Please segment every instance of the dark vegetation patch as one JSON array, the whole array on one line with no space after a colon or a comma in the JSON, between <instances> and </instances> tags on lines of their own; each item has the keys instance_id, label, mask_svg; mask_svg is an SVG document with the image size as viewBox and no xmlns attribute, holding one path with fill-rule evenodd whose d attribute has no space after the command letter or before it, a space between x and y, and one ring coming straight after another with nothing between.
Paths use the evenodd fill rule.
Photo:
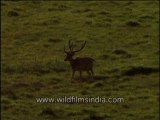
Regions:
<instances>
[{"instance_id":1,"label":"dark vegetation patch","mask_svg":"<svg viewBox=\"0 0 160 120\"><path fill-rule=\"evenodd\" d=\"M48 42L55 43L57 43L62 41L62 39L56 38L50 38L49 37Z\"/></svg>"},{"instance_id":2,"label":"dark vegetation patch","mask_svg":"<svg viewBox=\"0 0 160 120\"><path fill-rule=\"evenodd\" d=\"M39 115L46 116L50 116L58 118L59 117L58 112L59 111L56 111L51 108L47 107L48 108L45 108L41 111Z\"/></svg>"},{"instance_id":3,"label":"dark vegetation patch","mask_svg":"<svg viewBox=\"0 0 160 120\"><path fill-rule=\"evenodd\" d=\"M94 75L94 80L104 80L109 79L109 77L104 75L96 75L95 77Z\"/></svg>"},{"instance_id":4,"label":"dark vegetation patch","mask_svg":"<svg viewBox=\"0 0 160 120\"><path fill-rule=\"evenodd\" d=\"M133 117L134 115L135 114L129 113L128 116Z\"/></svg>"},{"instance_id":5,"label":"dark vegetation patch","mask_svg":"<svg viewBox=\"0 0 160 120\"><path fill-rule=\"evenodd\" d=\"M74 10L71 12L78 13L87 13L92 11L92 9L88 8L84 9L80 9Z\"/></svg>"},{"instance_id":6,"label":"dark vegetation patch","mask_svg":"<svg viewBox=\"0 0 160 120\"><path fill-rule=\"evenodd\" d=\"M45 87L45 84L43 82L39 81L35 82L33 82L30 87L33 87L33 89L38 90L39 90Z\"/></svg>"},{"instance_id":7,"label":"dark vegetation patch","mask_svg":"<svg viewBox=\"0 0 160 120\"><path fill-rule=\"evenodd\" d=\"M8 97L8 98L13 99L15 100L19 98L16 92L14 91L16 90L12 90L8 87L4 89L2 89L2 93L1 94Z\"/></svg>"},{"instance_id":8,"label":"dark vegetation patch","mask_svg":"<svg viewBox=\"0 0 160 120\"><path fill-rule=\"evenodd\" d=\"M134 4L133 1L130 1L126 3L127 6L130 5Z\"/></svg>"},{"instance_id":9,"label":"dark vegetation patch","mask_svg":"<svg viewBox=\"0 0 160 120\"><path fill-rule=\"evenodd\" d=\"M48 11L64 11L68 9L69 7L66 5L55 5L54 8L48 8Z\"/></svg>"},{"instance_id":10,"label":"dark vegetation patch","mask_svg":"<svg viewBox=\"0 0 160 120\"><path fill-rule=\"evenodd\" d=\"M87 8L82 11L83 12L88 12L93 11L89 8Z\"/></svg>"},{"instance_id":11,"label":"dark vegetation patch","mask_svg":"<svg viewBox=\"0 0 160 120\"><path fill-rule=\"evenodd\" d=\"M85 25L92 25L94 23L91 21L87 21L86 20Z\"/></svg>"},{"instance_id":12,"label":"dark vegetation patch","mask_svg":"<svg viewBox=\"0 0 160 120\"><path fill-rule=\"evenodd\" d=\"M132 67L127 70L125 70L122 74L122 75L127 76L134 76L139 74L148 75L152 73L159 72L159 69L157 68L147 67L139 66L137 67Z\"/></svg>"},{"instance_id":13,"label":"dark vegetation patch","mask_svg":"<svg viewBox=\"0 0 160 120\"><path fill-rule=\"evenodd\" d=\"M132 12L132 9L130 8L126 8L127 11Z\"/></svg>"},{"instance_id":14,"label":"dark vegetation patch","mask_svg":"<svg viewBox=\"0 0 160 120\"><path fill-rule=\"evenodd\" d=\"M100 15L107 15L111 13L104 11L99 12Z\"/></svg>"},{"instance_id":15,"label":"dark vegetation patch","mask_svg":"<svg viewBox=\"0 0 160 120\"><path fill-rule=\"evenodd\" d=\"M39 5L41 4L41 1L30 1L34 4ZM14 0L12 0L12 1L13 1Z\"/></svg>"},{"instance_id":16,"label":"dark vegetation patch","mask_svg":"<svg viewBox=\"0 0 160 120\"><path fill-rule=\"evenodd\" d=\"M126 22L126 25L130 27L139 27L140 25L140 23L136 21L130 21Z\"/></svg>"},{"instance_id":17,"label":"dark vegetation patch","mask_svg":"<svg viewBox=\"0 0 160 120\"><path fill-rule=\"evenodd\" d=\"M45 43L45 44L42 45L46 48L50 47L50 44Z\"/></svg>"},{"instance_id":18,"label":"dark vegetation patch","mask_svg":"<svg viewBox=\"0 0 160 120\"><path fill-rule=\"evenodd\" d=\"M106 18L102 20L109 22L110 22L114 21L110 18ZM110 36L111 34L110 33L112 32L109 32Z\"/></svg>"},{"instance_id":19,"label":"dark vegetation patch","mask_svg":"<svg viewBox=\"0 0 160 120\"><path fill-rule=\"evenodd\" d=\"M67 116L74 116L83 115L81 113L76 111L71 111L73 112L69 112L68 111Z\"/></svg>"},{"instance_id":20,"label":"dark vegetation patch","mask_svg":"<svg viewBox=\"0 0 160 120\"><path fill-rule=\"evenodd\" d=\"M126 54L128 54L125 50L117 49L112 52L113 53L117 55Z\"/></svg>"},{"instance_id":21,"label":"dark vegetation patch","mask_svg":"<svg viewBox=\"0 0 160 120\"><path fill-rule=\"evenodd\" d=\"M96 14L92 12L90 13L89 14L88 12L87 17L91 18L96 17Z\"/></svg>"},{"instance_id":22,"label":"dark vegetation patch","mask_svg":"<svg viewBox=\"0 0 160 120\"><path fill-rule=\"evenodd\" d=\"M131 107L128 105L122 105L123 108L129 109Z\"/></svg>"},{"instance_id":23,"label":"dark vegetation patch","mask_svg":"<svg viewBox=\"0 0 160 120\"><path fill-rule=\"evenodd\" d=\"M159 55L160 54L160 50L159 50L154 53Z\"/></svg>"},{"instance_id":24,"label":"dark vegetation patch","mask_svg":"<svg viewBox=\"0 0 160 120\"><path fill-rule=\"evenodd\" d=\"M85 90L81 90L79 93L82 95L87 95L88 92Z\"/></svg>"},{"instance_id":25,"label":"dark vegetation patch","mask_svg":"<svg viewBox=\"0 0 160 120\"><path fill-rule=\"evenodd\" d=\"M148 41L139 41L137 42L136 42L130 43L135 46L143 44L148 43ZM147 37L149 36L144 36Z\"/></svg>"},{"instance_id":26,"label":"dark vegetation patch","mask_svg":"<svg viewBox=\"0 0 160 120\"><path fill-rule=\"evenodd\" d=\"M9 11L8 14L9 17L15 17L19 16L19 13L15 11Z\"/></svg>"},{"instance_id":27,"label":"dark vegetation patch","mask_svg":"<svg viewBox=\"0 0 160 120\"><path fill-rule=\"evenodd\" d=\"M72 13L81 13L81 10L77 9L78 10L72 10Z\"/></svg>"},{"instance_id":28,"label":"dark vegetation patch","mask_svg":"<svg viewBox=\"0 0 160 120\"><path fill-rule=\"evenodd\" d=\"M97 115L95 114L91 114L89 120L106 120L106 117L104 116Z\"/></svg>"},{"instance_id":29,"label":"dark vegetation patch","mask_svg":"<svg viewBox=\"0 0 160 120\"><path fill-rule=\"evenodd\" d=\"M110 57L110 55L106 54L104 54L100 56L100 59L109 59Z\"/></svg>"},{"instance_id":30,"label":"dark vegetation patch","mask_svg":"<svg viewBox=\"0 0 160 120\"><path fill-rule=\"evenodd\" d=\"M146 38L150 37L150 35L145 35L142 37Z\"/></svg>"},{"instance_id":31,"label":"dark vegetation patch","mask_svg":"<svg viewBox=\"0 0 160 120\"><path fill-rule=\"evenodd\" d=\"M143 99L146 100L150 98L150 96L140 96L136 97L139 99Z\"/></svg>"},{"instance_id":32,"label":"dark vegetation patch","mask_svg":"<svg viewBox=\"0 0 160 120\"><path fill-rule=\"evenodd\" d=\"M1 106L3 110L7 110L13 107L12 101L10 99L6 98L2 98L1 101L1 105L3 106Z\"/></svg>"},{"instance_id":33,"label":"dark vegetation patch","mask_svg":"<svg viewBox=\"0 0 160 120\"><path fill-rule=\"evenodd\" d=\"M103 115L97 114L97 112L90 109L83 109L82 112L83 113L87 115L87 118L84 118L84 120L110 120L111 117L108 115Z\"/></svg>"},{"instance_id":34,"label":"dark vegetation patch","mask_svg":"<svg viewBox=\"0 0 160 120\"><path fill-rule=\"evenodd\" d=\"M87 114L96 114L96 111L89 109L82 109L82 111L80 112Z\"/></svg>"},{"instance_id":35,"label":"dark vegetation patch","mask_svg":"<svg viewBox=\"0 0 160 120\"><path fill-rule=\"evenodd\" d=\"M5 3L1 3L2 6L6 6L8 4Z\"/></svg>"},{"instance_id":36,"label":"dark vegetation patch","mask_svg":"<svg viewBox=\"0 0 160 120\"><path fill-rule=\"evenodd\" d=\"M132 57L132 55L126 51L122 49L115 49L115 51L114 49L112 53L119 56L126 58L128 58Z\"/></svg>"},{"instance_id":37,"label":"dark vegetation patch","mask_svg":"<svg viewBox=\"0 0 160 120\"><path fill-rule=\"evenodd\" d=\"M118 1L110 1L111 4L115 5L119 5Z\"/></svg>"},{"instance_id":38,"label":"dark vegetation patch","mask_svg":"<svg viewBox=\"0 0 160 120\"><path fill-rule=\"evenodd\" d=\"M14 73L15 71L15 66L10 66L6 64L3 64L2 67L2 71L5 73Z\"/></svg>"},{"instance_id":39,"label":"dark vegetation patch","mask_svg":"<svg viewBox=\"0 0 160 120\"><path fill-rule=\"evenodd\" d=\"M87 114L87 117L83 119L86 120L110 120L111 117L107 115L101 115L96 113L95 111L91 110L84 109L83 108L82 113Z\"/></svg>"},{"instance_id":40,"label":"dark vegetation patch","mask_svg":"<svg viewBox=\"0 0 160 120\"><path fill-rule=\"evenodd\" d=\"M44 26L57 25L60 23L60 19L59 18L55 18L55 19L44 21L33 24L35 25L39 25L37 26L41 25Z\"/></svg>"},{"instance_id":41,"label":"dark vegetation patch","mask_svg":"<svg viewBox=\"0 0 160 120\"><path fill-rule=\"evenodd\" d=\"M6 111L10 109L10 107L11 109L13 105L10 105L2 104L1 109L5 110Z\"/></svg>"},{"instance_id":42,"label":"dark vegetation patch","mask_svg":"<svg viewBox=\"0 0 160 120\"><path fill-rule=\"evenodd\" d=\"M4 104L11 104L11 101L9 99L3 98L2 98L1 102Z\"/></svg>"}]
</instances>

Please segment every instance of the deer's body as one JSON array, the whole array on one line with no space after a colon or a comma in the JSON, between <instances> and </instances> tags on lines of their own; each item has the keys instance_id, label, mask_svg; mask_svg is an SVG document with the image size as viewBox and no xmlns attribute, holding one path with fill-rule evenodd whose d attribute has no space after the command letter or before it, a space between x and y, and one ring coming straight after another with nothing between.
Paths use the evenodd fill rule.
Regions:
<instances>
[{"instance_id":1,"label":"deer's body","mask_svg":"<svg viewBox=\"0 0 160 120\"><path fill-rule=\"evenodd\" d=\"M81 76L83 71L86 71L90 77L92 74L92 77L94 73L93 70L93 63L95 60L89 57L78 57L74 59L73 58L73 57L76 51L77 52L78 52L83 49L86 43L85 41L84 45L79 49L81 50L73 51L73 44L71 45L69 40L69 46L70 50L71 51L67 52L64 47L64 50L67 55L65 59L65 61L69 61L71 65L72 69L72 77L71 79L75 78L74 77L75 72L78 71L79 71L80 75L81 78Z\"/></svg>"},{"instance_id":2,"label":"deer's body","mask_svg":"<svg viewBox=\"0 0 160 120\"><path fill-rule=\"evenodd\" d=\"M81 58L77 57L79 58L73 59L71 60L70 63L73 71L88 71L93 69L93 65L94 59L87 57Z\"/></svg>"}]
</instances>

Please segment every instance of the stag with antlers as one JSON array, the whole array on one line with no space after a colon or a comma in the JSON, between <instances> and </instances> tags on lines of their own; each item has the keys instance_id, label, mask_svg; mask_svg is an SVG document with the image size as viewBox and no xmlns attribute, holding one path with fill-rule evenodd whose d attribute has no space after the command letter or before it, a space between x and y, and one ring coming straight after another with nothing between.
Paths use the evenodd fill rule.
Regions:
<instances>
[{"instance_id":1,"label":"stag with antlers","mask_svg":"<svg viewBox=\"0 0 160 120\"><path fill-rule=\"evenodd\" d=\"M72 41L72 44L70 40L68 43L69 47L69 51L66 51L66 50L64 45L64 51L66 54L67 55L65 59L63 60L65 61L69 61L72 69L72 75L71 80L75 79L74 78L74 75L76 71L79 71L80 75L80 78L82 78L82 72L85 71L88 73L89 77L93 76L91 77L93 77L94 72L93 71L93 65L94 59L93 59L89 57L78 57L74 59L73 57L75 54L76 53L80 51L85 47L86 43L86 42L85 40L84 44L82 44L81 48L77 50L73 50L74 45Z\"/></svg>"}]
</instances>

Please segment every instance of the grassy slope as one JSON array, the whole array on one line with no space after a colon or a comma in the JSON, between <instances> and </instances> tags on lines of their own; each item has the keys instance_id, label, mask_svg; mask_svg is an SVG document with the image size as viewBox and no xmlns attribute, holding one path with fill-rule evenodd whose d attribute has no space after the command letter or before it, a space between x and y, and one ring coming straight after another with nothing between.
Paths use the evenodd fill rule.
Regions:
<instances>
[{"instance_id":1,"label":"grassy slope","mask_svg":"<svg viewBox=\"0 0 160 120\"><path fill-rule=\"evenodd\" d=\"M3 72L2 81L2 116L3 120L18 120L22 119L29 120L59 119L88 120L100 119L123 120L154 120L158 120L158 93L158 72L155 71L158 69L158 56L159 52L158 43L158 39L159 35L158 30L159 23L158 16L159 13L158 2L145 1L129 2L79 2L56 2L52 1L44 2L8 2L2 2L2 68ZM63 47L70 39L74 41L78 44L80 40L86 40L87 44L84 50L75 56L91 56L96 59L95 68L95 72L96 76L94 81L80 83L78 82L70 83L70 69L69 64L64 62L65 55L63 52ZM35 97L54 97L55 95L60 96L67 95L90 96L124 97L126 103L112 104L44 104L36 103ZM139 74L134 71L132 66L138 68L150 69L149 74L145 75L143 71L138 71L143 73ZM130 76L128 76L128 71L132 71ZM19 14L16 16L12 12ZM45 112L46 109L51 112Z\"/></svg>"}]
</instances>

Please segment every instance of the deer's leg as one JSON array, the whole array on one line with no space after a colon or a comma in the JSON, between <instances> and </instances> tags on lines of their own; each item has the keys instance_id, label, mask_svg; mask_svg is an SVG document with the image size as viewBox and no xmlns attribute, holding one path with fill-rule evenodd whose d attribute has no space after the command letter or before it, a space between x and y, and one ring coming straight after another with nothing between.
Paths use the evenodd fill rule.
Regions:
<instances>
[{"instance_id":1,"label":"deer's leg","mask_svg":"<svg viewBox=\"0 0 160 120\"><path fill-rule=\"evenodd\" d=\"M72 71L72 75L71 80L73 80L74 79L75 71Z\"/></svg>"},{"instance_id":2,"label":"deer's leg","mask_svg":"<svg viewBox=\"0 0 160 120\"><path fill-rule=\"evenodd\" d=\"M92 79L93 80L94 73L92 69L90 70Z\"/></svg>"},{"instance_id":3,"label":"deer's leg","mask_svg":"<svg viewBox=\"0 0 160 120\"><path fill-rule=\"evenodd\" d=\"M87 71L87 72L89 76L89 78L91 78L91 74L90 71Z\"/></svg>"},{"instance_id":4,"label":"deer's leg","mask_svg":"<svg viewBox=\"0 0 160 120\"><path fill-rule=\"evenodd\" d=\"M82 71L79 71L80 75L80 80L82 77Z\"/></svg>"},{"instance_id":5,"label":"deer's leg","mask_svg":"<svg viewBox=\"0 0 160 120\"><path fill-rule=\"evenodd\" d=\"M94 72L93 69L90 70L92 74L92 78L94 76Z\"/></svg>"}]
</instances>

